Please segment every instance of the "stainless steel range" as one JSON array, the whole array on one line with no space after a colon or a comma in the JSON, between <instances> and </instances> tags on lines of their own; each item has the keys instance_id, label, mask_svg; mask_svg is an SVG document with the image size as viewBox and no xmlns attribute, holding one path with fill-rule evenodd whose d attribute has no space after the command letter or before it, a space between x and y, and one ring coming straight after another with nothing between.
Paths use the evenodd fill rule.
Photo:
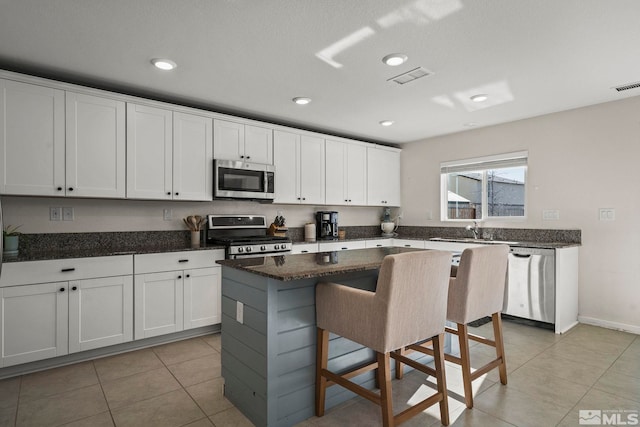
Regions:
<instances>
[{"instance_id":1,"label":"stainless steel range","mask_svg":"<svg viewBox=\"0 0 640 427\"><path fill-rule=\"evenodd\" d=\"M226 246L226 258L231 259L284 255L291 251L292 243L290 238L286 237L267 236L268 229L265 216L255 215L207 215L206 242L212 244L220 244Z\"/></svg>"}]
</instances>

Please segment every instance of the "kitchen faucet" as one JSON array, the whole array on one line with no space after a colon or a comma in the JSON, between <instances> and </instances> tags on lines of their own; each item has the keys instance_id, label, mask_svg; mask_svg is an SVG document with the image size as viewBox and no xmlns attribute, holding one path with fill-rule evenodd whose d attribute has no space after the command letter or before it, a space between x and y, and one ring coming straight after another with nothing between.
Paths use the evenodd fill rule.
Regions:
<instances>
[{"instance_id":1,"label":"kitchen faucet","mask_svg":"<svg viewBox=\"0 0 640 427\"><path fill-rule=\"evenodd\" d=\"M476 221L473 221L473 228L470 224L465 227L467 231L472 231L474 238L474 239L478 239L479 233L478 225Z\"/></svg>"}]
</instances>

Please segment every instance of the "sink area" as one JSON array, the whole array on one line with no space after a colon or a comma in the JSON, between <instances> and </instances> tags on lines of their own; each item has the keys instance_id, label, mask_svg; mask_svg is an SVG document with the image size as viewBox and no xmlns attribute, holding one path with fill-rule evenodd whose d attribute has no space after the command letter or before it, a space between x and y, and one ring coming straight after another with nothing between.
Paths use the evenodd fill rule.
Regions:
<instances>
[{"instance_id":1,"label":"sink area","mask_svg":"<svg viewBox=\"0 0 640 427\"><path fill-rule=\"evenodd\" d=\"M465 243L470 243L493 244L501 244L514 245L519 244L519 242L513 241L489 240L487 239L463 238L455 238L439 237L435 237L428 240L435 241L443 241Z\"/></svg>"}]
</instances>

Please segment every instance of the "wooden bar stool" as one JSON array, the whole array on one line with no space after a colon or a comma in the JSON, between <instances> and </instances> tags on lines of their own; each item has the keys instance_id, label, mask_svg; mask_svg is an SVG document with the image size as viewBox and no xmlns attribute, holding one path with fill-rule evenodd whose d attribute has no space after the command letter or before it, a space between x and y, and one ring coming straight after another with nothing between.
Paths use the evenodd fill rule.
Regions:
<instances>
[{"instance_id":1,"label":"wooden bar stool","mask_svg":"<svg viewBox=\"0 0 640 427\"><path fill-rule=\"evenodd\" d=\"M445 353L445 360L461 365L464 387L465 403L468 408L473 408L472 381L497 367L501 384L507 384L507 377L502 330L501 313L503 305L509 249L508 245L492 245L466 249L462 253L455 277L451 277L448 294L447 313L447 320L457 324L457 330L447 327L446 331L459 337L460 357ZM497 358L472 372L469 351L469 339L495 347ZM494 332L494 340L468 333L467 323L491 315ZM407 349L433 355L433 350L427 347L429 342L407 346ZM396 378L402 378L402 365L396 361Z\"/></svg>"},{"instance_id":2,"label":"wooden bar stool","mask_svg":"<svg viewBox=\"0 0 640 427\"><path fill-rule=\"evenodd\" d=\"M317 341L316 376L316 416L324 416L326 387L338 384L381 406L383 426L395 426L439 402L441 421L444 426L449 424L443 345L451 253L442 251L418 251L385 256L381 267L375 293L333 283L319 283L316 288ZM392 404L392 393L390 367L390 356L437 378L437 393L394 416ZM372 349L376 352L376 361L339 374L328 370L329 331ZM435 351L435 371L393 351L411 343L432 338ZM377 379L380 390L379 394L364 388L349 379L377 368Z\"/></svg>"}]
</instances>

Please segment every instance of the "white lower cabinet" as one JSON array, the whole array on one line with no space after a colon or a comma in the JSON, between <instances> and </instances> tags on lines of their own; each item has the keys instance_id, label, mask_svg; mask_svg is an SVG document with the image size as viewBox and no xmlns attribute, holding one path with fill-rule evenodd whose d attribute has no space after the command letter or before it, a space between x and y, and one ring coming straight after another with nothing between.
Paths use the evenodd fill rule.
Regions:
<instances>
[{"instance_id":1,"label":"white lower cabinet","mask_svg":"<svg viewBox=\"0 0 640 427\"><path fill-rule=\"evenodd\" d=\"M131 274L123 275L124 271L132 273L132 256L118 256L76 259L6 263L3 267L3 275L0 281L0 326L2 338L0 342L0 367L6 367L120 343L132 340L133 333L133 283ZM52 281L29 282L47 277ZM92 277L102 275L110 277Z\"/></svg>"},{"instance_id":2,"label":"white lower cabinet","mask_svg":"<svg viewBox=\"0 0 640 427\"><path fill-rule=\"evenodd\" d=\"M425 244L424 240L402 239L395 239L394 237L393 242L393 246L397 247L401 247L418 248L423 249L425 248Z\"/></svg>"},{"instance_id":3,"label":"white lower cabinet","mask_svg":"<svg viewBox=\"0 0 640 427\"><path fill-rule=\"evenodd\" d=\"M322 242L319 243L319 252L326 252L343 250L360 249L364 249L366 246L364 240L355 240L353 241L344 241Z\"/></svg>"},{"instance_id":4,"label":"white lower cabinet","mask_svg":"<svg viewBox=\"0 0 640 427\"><path fill-rule=\"evenodd\" d=\"M380 239L366 240L365 243L365 247L367 248L384 247L390 247L394 246L393 243L392 239L388 238L384 239Z\"/></svg>"},{"instance_id":5,"label":"white lower cabinet","mask_svg":"<svg viewBox=\"0 0 640 427\"><path fill-rule=\"evenodd\" d=\"M298 244L294 244L292 245L291 254L312 253L317 253L318 251L318 247L319 247L318 243L302 243Z\"/></svg>"},{"instance_id":6,"label":"white lower cabinet","mask_svg":"<svg viewBox=\"0 0 640 427\"><path fill-rule=\"evenodd\" d=\"M224 259L224 250L204 250L196 251L135 255L134 311L135 315L134 338L141 339L197 327L221 323L221 281L220 266L216 264L217 260Z\"/></svg>"}]
</instances>

